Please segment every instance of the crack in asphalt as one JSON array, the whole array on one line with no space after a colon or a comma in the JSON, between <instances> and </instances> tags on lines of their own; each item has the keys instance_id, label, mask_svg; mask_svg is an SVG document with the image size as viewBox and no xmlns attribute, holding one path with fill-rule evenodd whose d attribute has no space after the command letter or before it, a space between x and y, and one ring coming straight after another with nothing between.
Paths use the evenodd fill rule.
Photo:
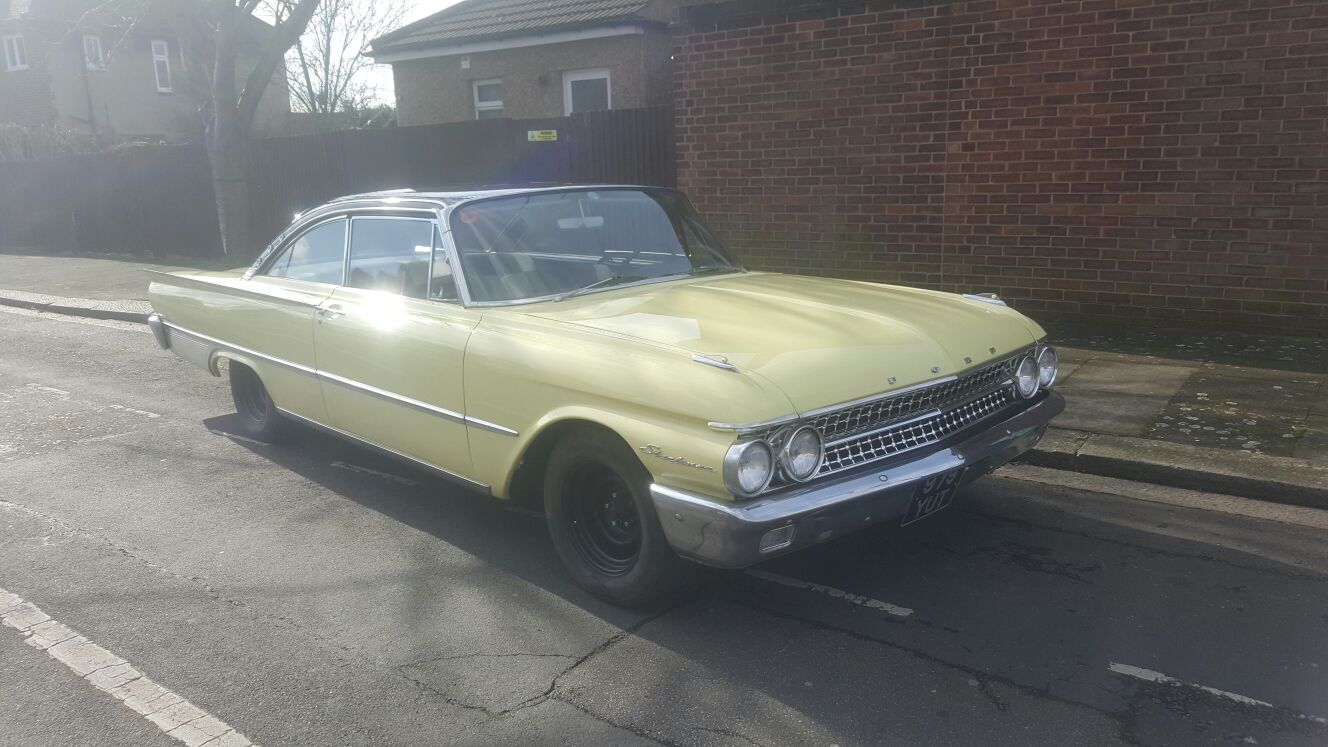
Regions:
<instances>
[{"instance_id":1,"label":"crack in asphalt","mask_svg":"<svg viewBox=\"0 0 1328 747\"><path fill-rule=\"evenodd\" d=\"M1141 744L1135 737L1125 731L1126 723L1123 714L1099 708L1052 694L1049 685L1037 688L1019 683L1009 678L995 675L942 658L924 651L825 622L771 609L744 601L734 601L733 603L753 611L781 619L806 625L819 630L824 630L846 635L854 639L901 651L921 660L967 674L971 678L978 681L980 688L984 688L986 682L996 682L1033 698L1045 700L1076 708L1080 708L1097 713L1120 724L1119 737L1128 744L1135 745ZM1003 712L1002 703L989 692L984 692L993 705Z\"/></svg>"},{"instance_id":2,"label":"crack in asphalt","mask_svg":"<svg viewBox=\"0 0 1328 747\"><path fill-rule=\"evenodd\" d=\"M416 661L394 667L394 672L419 688L437 696L450 704L484 714L487 720L495 720L507 718L520 711L540 705L550 700L562 702L601 722L657 743L670 746L676 744L659 736L633 726L618 723L575 702L555 694L561 679L591 659L617 644L631 637L647 625L681 606L674 605L645 616L636 622L607 638L590 651L579 657L560 654L530 654L522 653L490 654L476 653L435 657ZM471 658L480 656L505 657L541 657L574 659L574 661L553 677L544 691L510 708L496 710L466 702L443 693L427 683L408 674L407 668L431 662Z\"/></svg>"},{"instance_id":3,"label":"crack in asphalt","mask_svg":"<svg viewBox=\"0 0 1328 747\"><path fill-rule=\"evenodd\" d=\"M1096 584L1079 574L1101 570L1103 566L1099 563L1078 566L1053 560L1049 557L1053 551L1049 548L1027 545L1011 540L1004 540L997 544L981 546L970 550L964 551L929 542L918 542L922 547L964 558L986 557L994 563L1019 567L1026 571L1062 577L1078 583L1092 586Z\"/></svg>"},{"instance_id":4,"label":"crack in asphalt","mask_svg":"<svg viewBox=\"0 0 1328 747\"><path fill-rule=\"evenodd\" d=\"M420 659L401 665L403 667L413 667L435 662L476 658L513 658L517 657L538 658L554 658L577 659L578 657L568 654L534 653L519 652L509 653L495 653L473 652L464 654L444 655Z\"/></svg>"},{"instance_id":5,"label":"crack in asphalt","mask_svg":"<svg viewBox=\"0 0 1328 747\"><path fill-rule=\"evenodd\" d=\"M693 730L713 733L743 740L758 747L773 747L740 732L734 730L722 728L696 726L690 728Z\"/></svg>"}]
</instances>

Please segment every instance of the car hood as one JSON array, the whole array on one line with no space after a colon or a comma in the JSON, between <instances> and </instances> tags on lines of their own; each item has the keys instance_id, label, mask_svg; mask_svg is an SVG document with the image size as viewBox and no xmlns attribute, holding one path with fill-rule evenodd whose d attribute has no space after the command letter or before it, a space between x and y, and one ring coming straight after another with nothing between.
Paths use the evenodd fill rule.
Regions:
<instances>
[{"instance_id":1,"label":"car hood","mask_svg":"<svg viewBox=\"0 0 1328 747\"><path fill-rule=\"evenodd\" d=\"M947 293L853 281L753 272L621 288L526 308L528 314L682 348L693 353L724 358L744 373L765 378L784 391L800 413L958 373L1028 346L1044 334L1038 325L1008 307Z\"/></svg>"}]
</instances>

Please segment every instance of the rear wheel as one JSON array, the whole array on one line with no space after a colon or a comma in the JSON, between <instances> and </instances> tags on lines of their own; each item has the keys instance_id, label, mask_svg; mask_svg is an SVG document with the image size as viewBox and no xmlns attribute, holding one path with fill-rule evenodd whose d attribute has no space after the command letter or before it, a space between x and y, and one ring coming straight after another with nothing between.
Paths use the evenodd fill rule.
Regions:
<instances>
[{"instance_id":1,"label":"rear wheel","mask_svg":"<svg viewBox=\"0 0 1328 747\"><path fill-rule=\"evenodd\" d=\"M697 573L698 566L678 557L666 541L649 494L650 476L625 444L608 432L587 429L568 434L552 451L545 479L545 511L553 542L565 566L579 585L601 598L619 605L634 606L665 601L677 595Z\"/></svg>"},{"instance_id":2,"label":"rear wheel","mask_svg":"<svg viewBox=\"0 0 1328 747\"><path fill-rule=\"evenodd\" d=\"M278 441L286 432L287 423L281 416L258 375L251 369L245 366L233 363L229 367L229 376L232 393L241 429L246 437L269 442Z\"/></svg>"}]
</instances>

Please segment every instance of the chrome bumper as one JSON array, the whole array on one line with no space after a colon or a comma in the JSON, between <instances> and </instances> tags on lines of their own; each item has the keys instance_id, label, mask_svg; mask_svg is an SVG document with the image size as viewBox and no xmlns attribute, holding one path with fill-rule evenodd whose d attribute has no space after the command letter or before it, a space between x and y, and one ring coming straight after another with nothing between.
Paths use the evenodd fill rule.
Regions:
<instances>
[{"instance_id":1,"label":"chrome bumper","mask_svg":"<svg viewBox=\"0 0 1328 747\"><path fill-rule=\"evenodd\" d=\"M147 323L158 345L163 349L170 349L171 346L168 331L163 319L160 314L153 312L147 316Z\"/></svg>"},{"instance_id":2,"label":"chrome bumper","mask_svg":"<svg viewBox=\"0 0 1328 747\"><path fill-rule=\"evenodd\" d=\"M874 523L901 517L907 509L918 481L965 466L963 483L971 482L1038 444L1050 420L1064 410L1064 399L1054 391L1044 393L1021 411L956 435L950 442L920 454L905 455L899 460L864 467L826 481L793 488L773 495L741 503L729 503L659 485L651 485L651 494L664 532L675 552L704 564L726 568L741 568L852 532ZM769 531L793 526L792 542L761 552L761 540Z\"/></svg>"}]
</instances>

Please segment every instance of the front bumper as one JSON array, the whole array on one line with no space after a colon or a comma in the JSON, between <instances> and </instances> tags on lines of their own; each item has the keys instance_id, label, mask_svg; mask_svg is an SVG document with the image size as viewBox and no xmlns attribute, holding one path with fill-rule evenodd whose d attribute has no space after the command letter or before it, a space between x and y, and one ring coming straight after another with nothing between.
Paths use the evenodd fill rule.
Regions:
<instances>
[{"instance_id":1,"label":"front bumper","mask_svg":"<svg viewBox=\"0 0 1328 747\"><path fill-rule=\"evenodd\" d=\"M984 422L922 452L900 455L899 459L869 465L833 479L797 487L746 502L729 503L659 485L651 485L651 494L665 535L676 553L702 563L723 568L741 568L837 537L875 523L901 517L907 509L918 482L963 466L963 483L971 482L1037 445L1051 419L1064 410L1064 399L1054 391L1043 393L1022 409L993 422ZM792 542L763 552L759 549L761 540L771 530L793 526Z\"/></svg>"}]
</instances>

